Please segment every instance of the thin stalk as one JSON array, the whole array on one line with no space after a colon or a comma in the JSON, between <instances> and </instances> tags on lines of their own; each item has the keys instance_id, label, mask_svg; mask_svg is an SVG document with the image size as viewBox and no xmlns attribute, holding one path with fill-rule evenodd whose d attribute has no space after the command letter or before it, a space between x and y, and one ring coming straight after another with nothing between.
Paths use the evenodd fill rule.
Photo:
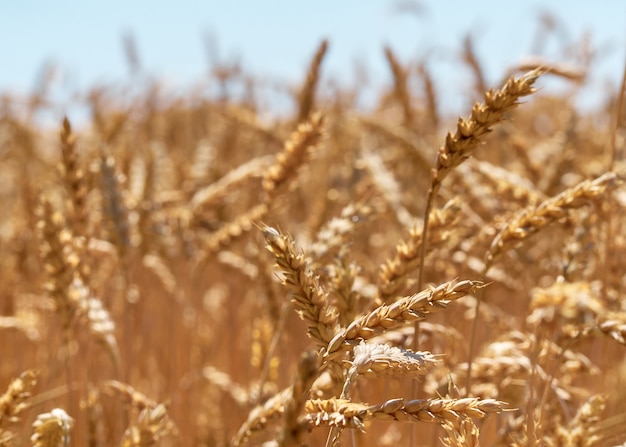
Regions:
<instances>
[{"instance_id":1,"label":"thin stalk","mask_svg":"<svg viewBox=\"0 0 626 447\"><path fill-rule=\"evenodd\" d=\"M611 155L608 170L612 172L617 156L617 134L621 126L624 103L624 97L626 93L626 63L625 65L617 103L616 115L613 131L611 132L610 145ZM607 217L606 232L606 238L604 246L604 259L605 267L602 271L602 291L603 299L607 300L607 287L608 277L611 270L610 250L611 244L607 242L614 240L615 228L615 220L613 212L609 212ZM614 205L612 197L608 197L608 204L613 209Z\"/></svg>"},{"instance_id":2,"label":"thin stalk","mask_svg":"<svg viewBox=\"0 0 626 447\"><path fill-rule=\"evenodd\" d=\"M428 231L428 224L431 212L432 212L432 204L435 192L434 182L429 189L424 215L423 222L422 238L420 250L420 261L418 269L418 279L417 290L422 290L423 284L424 268ZM416 321L414 325L413 342L412 346L413 352L419 351L419 342L420 322ZM413 426L410 431L410 446L416 446L417 427ZM411 398L416 398L418 391L418 385L417 380L413 379L411 382Z\"/></svg>"},{"instance_id":3,"label":"thin stalk","mask_svg":"<svg viewBox=\"0 0 626 447\"><path fill-rule=\"evenodd\" d=\"M264 385L268 378L272 358L275 352L282 333L288 312L291 307L289 303L285 303L282 307L277 325L265 359L259 380L259 391L254 405L258 405L261 398Z\"/></svg>"}]
</instances>

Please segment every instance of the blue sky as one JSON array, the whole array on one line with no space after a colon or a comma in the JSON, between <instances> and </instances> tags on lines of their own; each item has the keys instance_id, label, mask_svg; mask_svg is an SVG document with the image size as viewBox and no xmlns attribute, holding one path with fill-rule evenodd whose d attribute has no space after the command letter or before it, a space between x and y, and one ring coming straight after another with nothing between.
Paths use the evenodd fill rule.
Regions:
<instances>
[{"instance_id":1,"label":"blue sky","mask_svg":"<svg viewBox=\"0 0 626 447\"><path fill-rule=\"evenodd\" d=\"M200 82L209 69L206 41L209 35L220 61L239 61L245 70L262 77L295 85L302 79L307 64L321 39L328 38L331 45L323 69L325 79L333 78L346 85L355 80L355 62L366 68L372 85L381 85L391 80L382 51L383 44L389 44L404 62L427 59L432 69L437 87L445 101L468 91L471 78L458 56L464 36L469 32L473 35L478 55L485 67L489 83L497 83L508 67L530 53L539 24L538 16L543 12L551 12L556 19L557 31L545 41L545 56L563 62L563 42L582 42L585 33L590 33L592 45L601 51L593 76L596 93L588 93L591 102L600 97L606 83L618 85L626 57L626 1L502 1L421 0L418 15L401 11L399 6L410 2L391 0L264 0L199 1L119 0L98 1L90 0L21 0L0 5L0 93L22 94L31 90L44 63L53 62L59 69L55 83L55 96L62 99L97 83L123 82L129 78L129 70L122 48L122 34L133 33L143 71L181 88ZM451 108L460 106L448 100Z\"/></svg>"}]
</instances>

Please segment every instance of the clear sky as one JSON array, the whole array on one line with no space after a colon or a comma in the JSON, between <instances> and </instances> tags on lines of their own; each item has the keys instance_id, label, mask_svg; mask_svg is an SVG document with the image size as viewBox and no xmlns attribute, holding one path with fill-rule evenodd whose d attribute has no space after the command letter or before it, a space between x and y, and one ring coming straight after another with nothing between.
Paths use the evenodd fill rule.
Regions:
<instances>
[{"instance_id":1,"label":"clear sky","mask_svg":"<svg viewBox=\"0 0 626 447\"><path fill-rule=\"evenodd\" d=\"M484 63L489 83L496 83L510 65L531 53L540 23L539 17L546 12L555 17L555 30L543 43L545 55L557 61L564 61L564 45L583 42L586 32L590 37L591 45L599 51L593 79L599 86L619 83L626 57L626 1L618 0L473 1L451 0L320 0L196 0L163 1L159 0L23 0L15 1L3 0L0 9L0 93L22 94L32 89L44 63L53 62L58 68L55 94L62 99L97 83L122 82L129 77L129 68L122 48L122 35L132 33L136 43L142 70L175 86L184 87L203 80L211 64L206 42L212 42L213 54L223 61L239 61L245 70L263 77L296 85L302 78L307 64L321 39L328 38L331 46L323 67L323 75L348 85L355 80L355 62L367 69L371 83L378 85L391 80L382 51L383 44L389 44L404 62L427 59L434 73L437 87L445 99L467 90L472 79L459 57L463 38L469 31L474 38L479 59Z\"/></svg>"}]
</instances>

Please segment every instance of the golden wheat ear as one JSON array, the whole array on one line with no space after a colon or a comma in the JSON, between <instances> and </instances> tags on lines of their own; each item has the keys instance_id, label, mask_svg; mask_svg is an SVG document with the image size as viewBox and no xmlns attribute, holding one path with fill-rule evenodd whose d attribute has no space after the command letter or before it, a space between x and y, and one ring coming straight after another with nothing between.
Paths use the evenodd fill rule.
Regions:
<instances>
[{"instance_id":1,"label":"golden wheat ear","mask_svg":"<svg viewBox=\"0 0 626 447\"><path fill-rule=\"evenodd\" d=\"M283 276L283 284L292 290L292 301L300 317L309 324L307 332L314 341L321 346L326 346L330 341L338 329L338 315L336 307L330 301L328 295L319 283L319 279L309 267L309 262L301 252L296 247L292 238L283 234L271 227L265 227L263 231L267 244L267 248L274 256L276 264L280 269Z\"/></svg>"},{"instance_id":2,"label":"golden wheat ear","mask_svg":"<svg viewBox=\"0 0 626 447\"><path fill-rule=\"evenodd\" d=\"M315 107L315 95L319 81L321 65L328 49L328 42L325 38L320 44L312 60L303 85L298 96L298 108L297 121L300 122L304 121L311 113Z\"/></svg>"},{"instance_id":3,"label":"golden wheat ear","mask_svg":"<svg viewBox=\"0 0 626 447\"><path fill-rule=\"evenodd\" d=\"M0 440L2 435L6 435L7 441L15 435L7 429L9 426L19 421L22 413L31 406L29 401L32 396L33 390L37 382L37 378L39 373L35 370L26 370L19 377L11 381L5 393L0 396Z\"/></svg>"},{"instance_id":4,"label":"golden wheat ear","mask_svg":"<svg viewBox=\"0 0 626 447\"><path fill-rule=\"evenodd\" d=\"M52 412L39 414L33 425L33 434L31 437L33 447L66 447L70 445L70 433L75 421L62 409L56 408L51 411Z\"/></svg>"}]
</instances>

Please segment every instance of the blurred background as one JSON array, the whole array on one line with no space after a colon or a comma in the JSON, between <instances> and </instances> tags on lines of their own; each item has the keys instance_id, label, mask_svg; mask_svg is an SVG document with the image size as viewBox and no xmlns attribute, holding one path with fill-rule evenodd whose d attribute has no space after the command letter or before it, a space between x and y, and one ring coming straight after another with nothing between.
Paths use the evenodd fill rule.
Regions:
<instances>
[{"instance_id":1,"label":"blurred background","mask_svg":"<svg viewBox=\"0 0 626 447\"><path fill-rule=\"evenodd\" d=\"M303 2L284 0L252 1L198 1L110 0L106 2L67 0L59 3L42 0L5 1L0 10L0 52L4 62L0 71L0 94L24 100L35 91L51 105L38 111L38 119L58 124L60 116L67 112L78 124L85 115L83 94L93 88L139 89L158 84L161 91L177 96L191 92L203 96L252 94L244 85L254 76L256 98L273 114L290 113L293 103L283 86L298 86L305 75L307 65L322 39L330 41L323 67L322 88L356 87L356 105L370 108L381 87L393 82L382 48L388 44L405 65L425 63L434 76L442 111L454 114L467 110L473 81L463 57L468 44L483 68L487 86L499 83L509 67L535 54L550 61L572 65L591 64L590 78L576 100L588 108L604 103L606 93L619 85L625 58L626 1L589 2L584 0L503 2L494 0L470 1L355 0ZM242 82L227 85L214 82L221 76L238 76Z\"/></svg>"}]
</instances>

